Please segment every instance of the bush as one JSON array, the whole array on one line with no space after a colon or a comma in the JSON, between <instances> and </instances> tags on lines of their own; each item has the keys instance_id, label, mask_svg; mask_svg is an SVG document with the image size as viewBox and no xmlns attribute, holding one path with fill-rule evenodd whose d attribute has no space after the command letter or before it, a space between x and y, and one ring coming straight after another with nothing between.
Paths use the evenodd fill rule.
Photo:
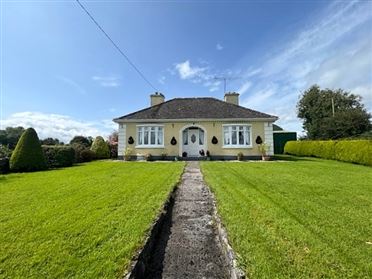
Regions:
<instances>
[{"instance_id":1,"label":"bush","mask_svg":"<svg viewBox=\"0 0 372 279\"><path fill-rule=\"evenodd\" d=\"M93 161L96 157L96 155L93 151L88 149L84 149L81 153L80 155L81 155L82 162L89 162Z\"/></svg>"},{"instance_id":2,"label":"bush","mask_svg":"<svg viewBox=\"0 0 372 279\"><path fill-rule=\"evenodd\" d=\"M10 169L13 171L30 171L43 170L47 168L47 167L38 136L36 132L33 128L27 128L20 138L12 155L10 159Z\"/></svg>"},{"instance_id":3,"label":"bush","mask_svg":"<svg viewBox=\"0 0 372 279\"><path fill-rule=\"evenodd\" d=\"M94 152L97 159L106 159L110 158L110 152L108 144L107 144L101 136L97 136L94 141L91 147L91 150Z\"/></svg>"},{"instance_id":4,"label":"bush","mask_svg":"<svg viewBox=\"0 0 372 279\"><path fill-rule=\"evenodd\" d=\"M43 151L46 162L49 168L53 168L66 167L72 166L75 161L75 151L72 147L66 146L62 146L54 145L56 146L49 145L46 145L42 146Z\"/></svg>"},{"instance_id":5,"label":"bush","mask_svg":"<svg viewBox=\"0 0 372 279\"><path fill-rule=\"evenodd\" d=\"M84 162L88 162L92 161L95 157L95 153L85 146L86 145L76 143L71 145L75 152L75 162L80 163Z\"/></svg>"},{"instance_id":6,"label":"bush","mask_svg":"<svg viewBox=\"0 0 372 279\"><path fill-rule=\"evenodd\" d=\"M9 172L10 171L9 162L9 158L0 158L0 174L5 174Z\"/></svg>"},{"instance_id":7,"label":"bush","mask_svg":"<svg viewBox=\"0 0 372 279\"><path fill-rule=\"evenodd\" d=\"M338 141L291 141L287 142L284 148L284 153L293 155L302 156L310 156L322 158L326 159L330 159L361 164L368 165L372 166L372 140L340 140Z\"/></svg>"}]
</instances>

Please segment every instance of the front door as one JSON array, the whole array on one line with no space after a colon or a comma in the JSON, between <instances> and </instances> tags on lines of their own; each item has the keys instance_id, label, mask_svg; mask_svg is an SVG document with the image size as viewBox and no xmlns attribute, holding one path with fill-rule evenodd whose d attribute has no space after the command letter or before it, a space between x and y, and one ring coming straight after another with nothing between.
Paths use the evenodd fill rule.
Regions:
<instances>
[{"instance_id":1,"label":"front door","mask_svg":"<svg viewBox=\"0 0 372 279\"><path fill-rule=\"evenodd\" d=\"M183 132L183 152L187 152L187 157L199 157L200 155L200 150L204 149L204 132L202 129L195 127L190 127L192 128L185 129Z\"/></svg>"}]
</instances>

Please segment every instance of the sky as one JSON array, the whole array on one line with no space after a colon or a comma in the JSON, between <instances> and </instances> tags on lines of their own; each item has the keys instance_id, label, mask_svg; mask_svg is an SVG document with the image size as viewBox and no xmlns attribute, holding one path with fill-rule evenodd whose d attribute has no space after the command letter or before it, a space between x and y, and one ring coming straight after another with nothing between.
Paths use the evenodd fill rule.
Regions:
<instances>
[{"instance_id":1,"label":"sky","mask_svg":"<svg viewBox=\"0 0 372 279\"><path fill-rule=\"evenodd\" d=\"M281 1L272 0L268 1L80 1L97 21L157 90L167 98L208 96L223 99L224 92L223 83L214 77L228 77L227 90L240 93L240 104L249 108L278 116L277 124L290 131L302 132L302 123L296 116L296 105L301 94L313 84L317 84L323 88L342 89L361 95L368 111L372 112L372 1ZM149 106L149 95L155 91L125 60L93 23L75 1L16 1L0 0L1 44L0 58L1 128L12 126L34 127L41 138L54 137L66 142L76 135L94 136L101 135L106 136L118 127L111 119Z\"/></svg>"}]
</instances>

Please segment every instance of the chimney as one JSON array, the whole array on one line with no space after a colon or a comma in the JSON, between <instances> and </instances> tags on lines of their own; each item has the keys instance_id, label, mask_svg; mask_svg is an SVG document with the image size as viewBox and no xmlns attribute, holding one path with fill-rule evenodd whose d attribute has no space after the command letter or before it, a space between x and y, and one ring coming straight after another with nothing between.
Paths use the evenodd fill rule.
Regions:
<instances>
[{"instance_id":1,"label":"chimney","mask_svg":"<svg viewBox=\"0 0 372 279\"><path fill-rule=\"evenodd\" d=\"M151 106L154 106L164 102L165 98L163 94L158 92L154 92L156 93L150 95Z\"/></svg>"},{"instance_id":2,"label":"chimney","mask_svg":"<svg viewBox=\"0 0 372 279\"><path fill-rule=\"evenodd\" d=\"M231 104L239 105L239 93L233 92L229 92L225 93L224 97L224 101L228 103L233 103Z\"/></svg>"}]
</instances>

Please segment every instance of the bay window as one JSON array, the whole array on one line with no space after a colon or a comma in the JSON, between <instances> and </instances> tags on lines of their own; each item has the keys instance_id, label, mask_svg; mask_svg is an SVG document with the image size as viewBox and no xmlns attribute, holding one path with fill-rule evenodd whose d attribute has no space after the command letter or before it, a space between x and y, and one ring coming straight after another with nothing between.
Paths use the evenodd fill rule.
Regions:
<instances>
[{"instance_id":1,"label":"bay window","mask_svg":"<svg viewBox=\"0 0 372 279\"><path fill-rule=\"evenodd\" d=\"M224 147L239 147L243 148L246 147L250 147L252 146L251 139L251 126L246 124L230 124L226 125L223 125L223 143Z\"/></svg>"},{"instance_id":2,"label":"bay window","mask_svg":"<svg viewBox=\"0 0 372 279\"><path fill-rule=\"evenodd\" d=\"M150 126L144 125L142 126L137 126L137 139L138 147L163 147L164 145L164 139L163 126Z\"/></svg>"}]
</instances>

